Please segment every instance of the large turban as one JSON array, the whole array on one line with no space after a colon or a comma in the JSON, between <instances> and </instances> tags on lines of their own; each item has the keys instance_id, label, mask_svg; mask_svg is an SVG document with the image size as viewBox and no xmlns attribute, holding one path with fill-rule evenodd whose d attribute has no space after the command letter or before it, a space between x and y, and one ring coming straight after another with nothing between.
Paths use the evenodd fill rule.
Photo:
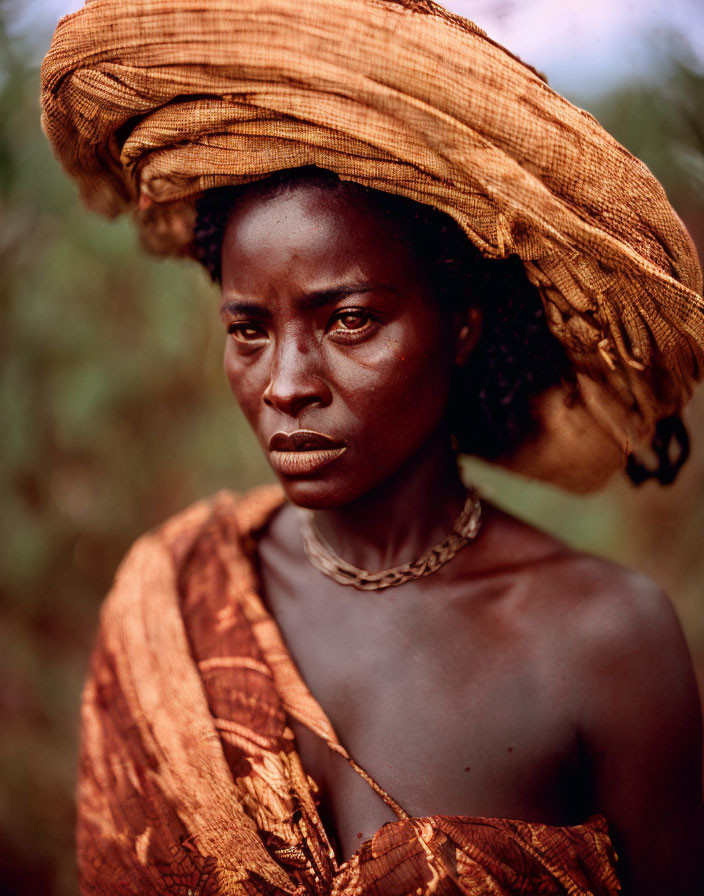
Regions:
<instances>
[{"instance_id":1,"label":"large turban","mask_svg":"<svg viewBox=\"0 0 704 896\"><path fill-rule=\"evenodd\" d=\"M196 197L209 187L258 179L280 169L316 165L373 188L405 196L448 212L485 256L500 258L517 253L542 296L551 330L562 343L574 368L575 380L545 392L535 403L539 430L505 462L519 470L579 491L593 487L625 462L627 455L652 436L659 421L679 411L702 373L704 358L704 307L701 272L691 240L654 176L591 117L552 91L542 77L470 23L425 0L89 0L82 10L61 20L42 68L43 124L55 151L90 206L105 214L134 213L146 246L156 253L186 255L191 251Z\"/></svg>"}]
</instances>

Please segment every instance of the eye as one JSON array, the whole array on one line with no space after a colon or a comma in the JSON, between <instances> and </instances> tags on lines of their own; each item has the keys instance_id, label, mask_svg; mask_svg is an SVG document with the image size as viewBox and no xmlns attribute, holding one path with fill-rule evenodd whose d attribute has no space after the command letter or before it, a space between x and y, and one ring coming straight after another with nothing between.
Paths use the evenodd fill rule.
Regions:
<instances>
[{"instance_id":1,"label":"eye","mask_svg":"<svg viewBox=\"0 0 704 896\"><path fill-rule=\"evenodd\" d=\"M362 312L347 312L337 318L337 321L342 324L343 328L349 330L354 330L361 329L368 321L368 315Z\"/></svg>"},{"instance_id":2,"label":"eye","mask_svg":"<svg viewBox=\"0 0 704 896\"><path fill-rule=\"evenodd\" d=\"M333 334L337 337L348 338L352 338L370 333L375 329L378 322L372 318L371 314L366 309L346 309L336 313L333 318L330 326L328 332Z\"/></svg>"},{"instance_id":3,"label":"eye","mask_svg":"<svg viewBox=\"0 0 704 896\"><path fill-rule=\"evenodd\" d=\"M239 343L250 343L265 339L267 336L266 331L260 326L251 322L236 322L230 324L227 328L227 332L232 336L233 340Z\"/></svg>"}]
</instances>

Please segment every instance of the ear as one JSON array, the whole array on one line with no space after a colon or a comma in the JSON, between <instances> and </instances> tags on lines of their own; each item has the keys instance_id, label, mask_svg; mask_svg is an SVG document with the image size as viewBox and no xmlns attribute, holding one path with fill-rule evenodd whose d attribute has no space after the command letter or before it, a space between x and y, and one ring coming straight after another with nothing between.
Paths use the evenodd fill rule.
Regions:
<instances>
[{"instance_id":1,"label":"ear","mask_svg":"<svg viewBox=\"0 0 704 896\"><path fill-rule=\"evenodd\" d=\"M460 367L464 365L474 349L481 333L482 325L482 315L480 309L475 306L469 306L460 311L456 312L454 316L455 330L455 364Z\"/></svg>"}]
</instances>

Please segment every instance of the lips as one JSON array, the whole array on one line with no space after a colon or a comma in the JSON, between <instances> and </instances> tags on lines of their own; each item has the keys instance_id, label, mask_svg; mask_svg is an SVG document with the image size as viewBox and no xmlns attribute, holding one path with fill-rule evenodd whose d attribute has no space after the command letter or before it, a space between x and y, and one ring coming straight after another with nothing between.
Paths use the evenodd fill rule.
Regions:
<instances>
[{"instance_id":1,"label":"lips","mask_svg":"<svg viewBox=\"0 0 704 896\"><path fill-rule=\"evenodd\" d=\"M333 439L326 435L315 431L299 430L291 433L277 432L270 438L269 451L305 451L328 450L342 447L344 443Z\"/></svg>"},{"instance_id":2,"label":"lips","mask_svg":"<svg viewBox=\"0 0 704 896\"><path fill-rule=\"evenodd\" d=\"M277 432L271 438L269 444L269 455L272 464L277 471L285 475L297 475L316 471L340 457L346 450L345 444L324 434L306 430L299 430L291 433Z\"/></svg>"}]
</instances>

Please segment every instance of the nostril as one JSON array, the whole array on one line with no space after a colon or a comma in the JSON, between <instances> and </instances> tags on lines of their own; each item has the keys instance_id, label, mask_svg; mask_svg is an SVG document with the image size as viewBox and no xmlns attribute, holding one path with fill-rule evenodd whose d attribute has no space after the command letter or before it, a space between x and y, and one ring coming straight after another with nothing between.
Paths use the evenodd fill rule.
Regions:
<instances>
[{"instance_id":1,"label":"nostril","mask_svg":"<svg viewBox=\"0 0 704 896\"><path fill-rule=\"evenodd\" d=\"M324 381L315 377L295 382L278 377L272 379L262 394L262 401L266 406L275 408L289 416L296 418L305 407L322 407L329 403L332 397L330 389Z\"/></svg>"}]
</instances>

